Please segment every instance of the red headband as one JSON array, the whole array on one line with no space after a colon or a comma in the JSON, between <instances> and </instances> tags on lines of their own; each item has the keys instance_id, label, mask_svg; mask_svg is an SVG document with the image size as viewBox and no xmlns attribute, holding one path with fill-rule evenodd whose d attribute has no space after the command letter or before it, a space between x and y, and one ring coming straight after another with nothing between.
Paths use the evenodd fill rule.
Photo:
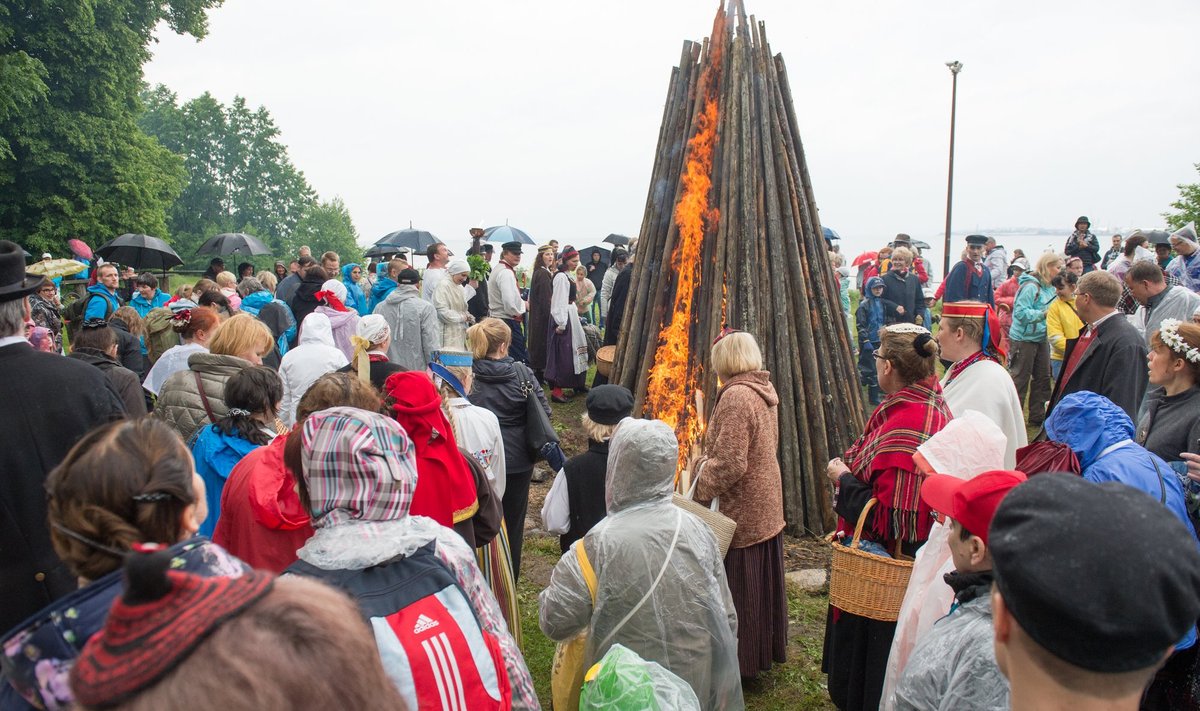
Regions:
<instances>
[{"instance_id":1,"label":"red headband","mask_svg":"<svg viewBox=\"0 0 1200 711\"><path fill-rule=\"evenodd\" d=\"M348 309L332 290L323 290L315 293L314 298L321 302L340 312L346 312Z\"/></svg>"}]
</instances>

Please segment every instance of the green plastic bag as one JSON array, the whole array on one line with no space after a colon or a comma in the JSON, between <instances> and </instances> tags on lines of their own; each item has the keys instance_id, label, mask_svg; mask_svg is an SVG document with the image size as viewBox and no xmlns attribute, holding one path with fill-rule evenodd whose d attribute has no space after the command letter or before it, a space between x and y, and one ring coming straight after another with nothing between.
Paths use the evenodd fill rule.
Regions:
<instances>
[{"instance_id":1,"label":"green plastic bag","mask_svg":"<svg viewBox=\"0 0 1200 711\"><path fill-rule=\"evenodd\" d=\"M687 682L655 662L644 660L636 653L620 644L614 644L599 662L587 672L580 698L579 711L700 711L700 702Z\"/></svg>"}]
</instances>

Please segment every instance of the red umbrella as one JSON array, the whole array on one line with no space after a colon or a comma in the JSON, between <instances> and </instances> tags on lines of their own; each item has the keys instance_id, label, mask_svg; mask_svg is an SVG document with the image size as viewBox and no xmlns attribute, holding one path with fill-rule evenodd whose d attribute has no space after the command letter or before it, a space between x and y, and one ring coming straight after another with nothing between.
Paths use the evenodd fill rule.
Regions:
<instances>
[{"instance_id":1,"label":"red umbrella","mask_svg":"<svg viewBox=\"0 0 1200 711\"><path fill-rule=\"evenodd\" d=\"M93 257L93 251L88 245L78 238L75 238L68 240L67 244L74 255L83 259L91 260Z\"/></svg>"},{"instance_id":2,"label":"red umbrella","mask_svg":"<svg viewBox=\"0 0 1200 711\"><path fill-rule=\"evenodd\" d=\"M867 251L857 256L852 262L852 266L859 266L868 261L872 261L877 257L878 253L877 251Z\"/></svg>"}]
</instances>

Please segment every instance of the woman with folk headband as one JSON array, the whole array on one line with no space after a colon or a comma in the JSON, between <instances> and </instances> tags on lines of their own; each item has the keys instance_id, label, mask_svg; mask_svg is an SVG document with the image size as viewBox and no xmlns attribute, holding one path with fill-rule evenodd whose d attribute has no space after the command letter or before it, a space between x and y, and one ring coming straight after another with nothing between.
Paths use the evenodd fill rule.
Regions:
<instances>
[{"instance_id":1,"label":"woman with folk headband","mask_svg":"<svg viewBox=\"0 0 1200 711\"><path fill-rule=\"evenodd\" d=\"M387 353L391 340L391 331L384 316L376 314L368 314L360 319L356 327L356 333L351 340L354 347L354 356L347 365L340 368L338 372L354 373L363 381L369 383L378 391L382 393L386 381L392 374L405 371L401 366L390 361Z\"/></svg>"},{"instance_id":2,"label":"woman with folk headband","mask_svg":"<svg viewBox=\"0 0 1200 711\"><path fill-rule=\"evenodd\" d=\"M916 448L937 432L951 419L934 372L940 349L928 330L913 324L897 324L883 328L880 347L874 352L880 387L887 395L869 419L863 434L846 452L845 461L838 457L830 461L825 474L834 485L834 510L839 516L837 533L849 541L860 515L871 498L877 501L863 530L863 538L879 545L892 554L912 556L927 537L935 517L920 496L920 479L913 458ZM887 658L897 623L872 620L830 606L826 628L822 669L828 676L828 690L835 705L843 711L876 710L880 703Z\"/></svg>"},{"instance_id":3,"label":"woman with folk headband","mask_svg":"<svg viewBox=\"0 0 1200 711\"><path fill-rule=\"evenodd\" d=\"M480 508L474 476L459 450L452 427L442 409L442 402L429 375L424 372L407 371L391 375L385 382L384 397L385 412L391 414L412 440L416 457L418 484L412 500L411 514L430 517L445 527L453 528L474 550L475 546L472 520Z\"/></svg>"},{"instance_id":4,"label":"woman with folk headband","mask_svg":"<svg viewBox=\"0 0 1200 711\"><path fill-rule=\"evenodd\" d=\"M1147 357L1150 385L1163 389L1160 395L1149 398L1143 409L1136 436L1137 442L1182 472L1187 468L1180 465L1183 453L1200 454L1200 325L1169 319L1163 321L1161 329L1150 336L1151 349Z\"/></svg>"},{"instance_id":5,"label":"woman with folk headband","mask_svg":"<svg viewBox=\"0 0 1200 711\"><path fill-rule=\"evenodd\" d=\"M961 416L966 410L975 410L986 416L1002 430L1007 439L1003 469L1014 469L1016 464L1016 449L1027 445L1027 434L1020 402L1011 378L1003 364L1006 354L1001 345L1002 331L997 314L986 303L969 302L945 303L936 339L941 351L941 357L953 363L946 371L941 383L945 403L954 416Z\"/></svg>"},{"instance_id":6,"label":"woman with folk headband","mask_svg":"<svg viewBox=\"0 0 1200 711\"><path fill-rule=\"evenodd\" d=\"M479 465L484 481L476 475L476 487L481 509L485 508L485 499L490 498L497 510L497 529L494 536L485 545L477 537L476 560L499 605L514 639L521 644L521 623L508 539L503 523L501 503L506 484L506 467L504 446L498 417L489 410L472 404L466 395L471 391L474 377L472 368L474 361L471 353L442 350L437 355L437 361L429 365L442 400L442 409L448 420L461 451Z\"/></svg>"},{"instance_id":7,"label":"woman with folk headband","mask_svg":"<svg viewBox=\"0 0 1200 711\"><path fill-rule=\"evenodd\" d=\"M571 388L577 393L586 391L586 376L588 368L587 343L575 302L577 295L576 287L572 275L579 263L579 253L572 247L566 246L559 263L558 271L553 280L553 289L547 335L546 381L552 386L551 400L564 404L569 401L563 394L563 388Z\"/></svg>"},{"instance_id":8,"label":"woman with folk headband","mask_svg":"<svg viewBox=\"0 0 1200 711\"><path fill-rule=\"evenodd\" d=\"M355 334L360 317L357 312L346 306L347 288L340 280L328 279L322 286L322 290L316 293L315 297L319 303L314 312L325 314L329 319L335 346L351 361L354 356L354 348L352 338Z\"/></svg>"},{"instance_id":9,"label":"woman with folk headband","mask_svg":"<svg viewBox=\"0 0 1200 711\"><path fill-rule=\"evenodd\" d=\"M540 382L544 380L544 372L547 362L547 340L551 309L554 254L554 248L550 245L544 245L538 248L529 288L525 328L530 366Z\"/></svg>"}]
</instances>

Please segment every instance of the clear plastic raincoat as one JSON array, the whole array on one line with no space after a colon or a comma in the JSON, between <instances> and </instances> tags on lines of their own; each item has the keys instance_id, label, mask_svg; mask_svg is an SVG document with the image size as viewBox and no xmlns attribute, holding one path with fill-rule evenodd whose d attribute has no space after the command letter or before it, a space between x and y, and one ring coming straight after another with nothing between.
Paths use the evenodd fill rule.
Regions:
<instances>
[{"instance_id":1,"label":"clear plastic raincoat","mask_svg":"<svg viewBox=\"0 0 1200 711\"><path fill-rule=\"evenodd\" d=\"M919 639L948 612L954 600L953 590L944 582L943 576L955 569L948 546L951 529L949 521L933 524L927 542L918 550L909 583L899 615L886 670L881 707L885 711L895 709L895 693L898 682ZM916 449L934 472L969 479L986 471L1003 469L1007 442L1003 431L988 417L974 410L967 410Z\"/></svg>"},{"instance_id":2,"label":"clear plastic raincoat","mask_svg":"<svg viewBox=\"0 0 1200 711\"><path fill-rule=\"evenodd\" d=\"M744 709L737 658L736 615L716 542L705 522L673 505L671 499L678 449L675 433L661 421L626 419L618 427L610 443L606 490L607 517L574 545L583 545L598 579L597 600L594 609L574 549L566 552L553 571L549 587L539 595L540 628L551 639L565 642L586 628L589 634L585 668L599 660L615 642L626 646L647 660L656 662L691 684L704 709Z\"/></svg>"}]
</instances>

